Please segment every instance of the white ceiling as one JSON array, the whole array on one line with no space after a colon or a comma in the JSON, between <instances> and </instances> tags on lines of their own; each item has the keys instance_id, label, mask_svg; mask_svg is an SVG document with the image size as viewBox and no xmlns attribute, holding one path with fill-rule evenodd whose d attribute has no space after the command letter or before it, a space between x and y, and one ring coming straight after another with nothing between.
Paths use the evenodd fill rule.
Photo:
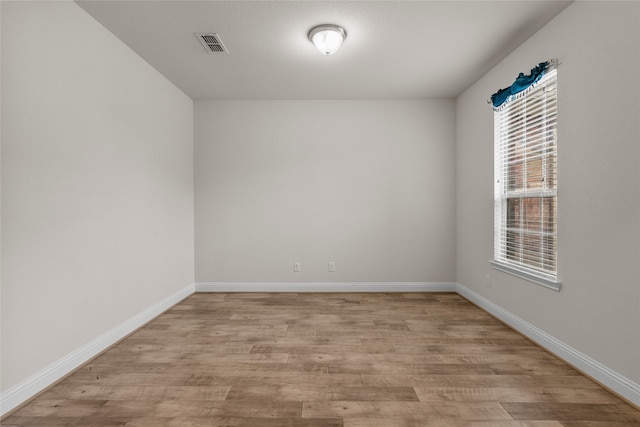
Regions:
<instances>
[{"instance_id":1,"label":"white ceiling","mask_svg":"<svg viewBox=\"0 0 640 427\"><path fill-rule=\"evenodd\" d=\"M570 1L236 1L76 1L79 5L193 99L370 99L401 98L450 98L458 95L566 7ZM320 54L307 39L307 33L314 25L329 23L343 26L347 32L347 39L338 53L327 57ZM195 32L217 32L230 54L208 54L194 35Z\"/></svg>"}]
</instances>

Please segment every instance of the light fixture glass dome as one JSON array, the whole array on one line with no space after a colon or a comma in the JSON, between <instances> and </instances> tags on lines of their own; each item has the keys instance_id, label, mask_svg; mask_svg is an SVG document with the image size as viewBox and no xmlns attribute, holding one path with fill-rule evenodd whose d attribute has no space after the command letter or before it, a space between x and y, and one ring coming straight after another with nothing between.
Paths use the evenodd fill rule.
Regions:
<instances>
[{"instance_id":1,"label":"light fixture glass dome","mask_svg":"<svg viewBox=\"0 0 640 427\"><path fill-rule=\"evenodd\" d=\"M346 36L346 31L341 27L330 24L322 24L311 29L308 35L309 40L313 43L320 52L325 55L331 55L339 50Z\"/></svg>"}]
</instances>

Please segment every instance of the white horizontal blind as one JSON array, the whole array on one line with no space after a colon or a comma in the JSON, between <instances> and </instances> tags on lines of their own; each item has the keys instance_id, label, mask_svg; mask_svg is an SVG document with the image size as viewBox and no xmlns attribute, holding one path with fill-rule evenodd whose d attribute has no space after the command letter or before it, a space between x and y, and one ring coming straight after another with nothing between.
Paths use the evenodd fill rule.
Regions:
<instances>
[{"instance_id":1,"label":"white horizontal blind","mask_svg":"<svg viewBox=\"0 0 640 427\"><path fill-rule=\"evenodd\" d=\"M538 83L506 104L494 113L495 172L494 199L494 261L546 280L557 280L557 190L556 163L557 88L556 69L546 72Z\"/></svg>"}]
</instances>

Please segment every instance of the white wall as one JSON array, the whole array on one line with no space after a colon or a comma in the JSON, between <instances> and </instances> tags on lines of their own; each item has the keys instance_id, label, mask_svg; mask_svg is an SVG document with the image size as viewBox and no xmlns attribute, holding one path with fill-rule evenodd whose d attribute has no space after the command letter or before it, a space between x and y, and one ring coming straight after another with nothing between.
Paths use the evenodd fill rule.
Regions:
<instances>
[{"instance_id":1,"label":"white wall","mask_svg":"<svg viewBox=\"0 0 640 427\"><path fill-rule=\"evenodd\" d=\"M193 102L73 2L2 2L2 332L1 388L3 392L151 306L193 283Z\"/></svg>"},{"instance_id":2,"label":"white wall","mask_svg":"<svg viewBox=\"0 0 640 427\"><path fill-rule=\"evenodd\" d=\"M495 68L460 96L457 101L457 281L463 285L629 379L640 383L640 2L575 2ZM485 99L498 88L509 85L521 70L526 72L538 62L557 57L560 62L558 74L559 100L558 148L559 190L559 273L563 288L559 293L491 269L488 262L492 257L493 114ZM492 285L489 289L484 284L486 274L491 275Z\"/></svg>"},{"instance_id":3,"label":"white wall","mask_svg":"<svg viewBox=\"0 0 640 427\"><path fill-rule=\"evenodd\" d=\"M196 282L424 282L455 281L455 177L454 166L455 110L453 100L425 101L208 101L195 103L195 202ZM336 273L328 273L328 261L336 261ZM303 263L300 273L293 273L294 260Z\"/></svg>"}]
</instances>

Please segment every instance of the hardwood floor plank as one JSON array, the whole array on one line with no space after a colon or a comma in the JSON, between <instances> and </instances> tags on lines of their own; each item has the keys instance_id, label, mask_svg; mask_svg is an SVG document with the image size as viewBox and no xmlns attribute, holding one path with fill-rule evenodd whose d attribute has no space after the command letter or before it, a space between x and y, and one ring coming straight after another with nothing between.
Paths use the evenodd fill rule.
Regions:
<instances>
[{"instance_id":1,"label":"hardwood floor plank","mask_svg":"<svg viewBox=\"0 0 640 427\"><path fill-rule=\"evenodd\" d=\"M412 387L387 387L383 388L359 387L338 387L307 385L267 386L233 386L227 396L227 400L268 399L279 401L419 401L418 397Z\"/></svg>"},{"instance_id":2,"label":"hardwood floor plank","mask_svg":"<svg viewBox=\"0 0 640 427\"><path fill-rule=\"evenodd\" d=\"M449 402L380 402L346 401L312 401L303 403L302 416L314 418L323 417L360 418L374 418L378 419L395 418L426 420L443 420L447 419L464 420L512 420L509 414L498 402L485 402L481 403L473 402L455 403Z\"/></svg>"},{"instance_id":3,"label":"hardwood floor plank","mask_svg":"<svg viewBox=\"0 0 640 427\"><path fill-rule=\"evenodd\" d=\"M67 398L61 399L54 399L38 398L29 404L19 409L14 414L18 417L78 417L96 414L108 401L102 400L75 400Z\"/></svg>"},{"instance_id":4,"label":"hardwood floor plank","mask_svg":"<svg viewBox=\"0 0 640 427\"><path fill-rule=\"evenodd\" d=\"M534 402L550 402L565 403L580 402L590 404L619 403L618 399L601 388L562 388L540 387L414 387L416 393L421 401L450 401L467 402L480 401L517 402L521 403Z\"/></svg>"},{"instance_id":5,"label":"hardwood floor plank","mask_svg":"<svg viewBox=\"0 0 640 427\"><path fill-rule=\"evenodd\" d=\"M227 354L244 353L248 353L252 352L254 346L250 344L235 343L211 345L201 344L191 344L187 343L181 344L169 343L163 342L154 344L136 343L135 340L128 340L119 346L112 349L113 351L118 352L144 353L148 352L188 353Z\"/></svg>"},{"instance_id":6,"label":"hardwood floor plank","mask_svg":"<svg viewBox=\"0 0 640 427\"><path fill-rule=\"evenodd\" d=\"M411 386L418 387L422 386L431 387L482 387L486 388L499 387L546 387L599 388L599 386L585 377L572 375L568 376L516 375L361 375L365 386L379 387L394 386Z\"/></svg>"},{"instance_id":7,"label":"hardwood floor plank","mask_svg":"<svg viewBox=\"0 0 640 427\"><path fill-rule=\"evenodd\" d=\"M79 427L119 427L126 426L133 419L130 417L92 417L88 416L70 417L29 417L17 416L11 418L11 423L2 423L1 425L5 427L29 426L48 427L66 427L70 426Z\"/></svg>"},{"instance_id":8,"label":"hardwood floor plank","mask_svg":"<svg viewBox=\"0 0 640 427\"><path fill-rule=\"evenodd\" d=\"M190 426L261 427L640 427L640 412L456 294L444 293L211 293L190 296L0 421L1 426L74 426L185 427Z\"/></svg>"},{"instance_id":9,"label":"hardwood floor plank","mask_svg":"<svg viewBox=\"0 0 640 427\"><path fill-rule=\"evenodd\" d=\"M342 373L357 373L371 375L442 375L446 374L463 375L494 375L495 373L489 366L483 365L450 364L410 363L402 364L402 362L390 363L369 363L365 362L357 363L353 362L347 363L335 362L329 364L329 373L335 374Z\"/></svg>"},{"instance_id":10,"label":"hardwood floor plank","mask_svg":"<svg viewBox=\"0 0 640 427\"><path fill-rule=\"evenodd\" d=\"M67 398L79 400L189 400L194 401L217 400L224 400L232 386L190 386L128 385L106 386L91 384L61 384L44 393L43 398L53 399Z\"/></svg>"},{"instance_id":11,"label":"hardwood floor plank","mask_svg":"<svg viewBox=\"0 0 640 427\"><path fill-rule=\"evenodd\" d=\"M562 403L534 403L506 402L502 405L514 419L539 420L552 419L556 420L587 421L611 421L633 423L640 426L640 412L636 411L630 411L629 405L621 404L610 404Z\"/></svg>"},{"instance_id":12,"label":"hardwood floor plank","mask_svg":"<svg viewBox=\"0 0 640 427\"><path fill-rule=\"evenodd\" d=\"M446 419L448 420L418 420L398 418L392 419L381 419L377 420L369 418L344 418L344 427L564 427L559 421L526 421L504 420L480 421L456 420Z\"/></svg>"},{"instance_id":13,"label":"hardwood floor plank","mask_svg":"<svg viewBox=\"0 0 640 427\"><path fill-rule=\"evenodd\" d=\"M498 375L523 375L546 376L554 375L563 376L582 376L579 372L572 368L566 365L559 365L529 361L525 360L521 360L507 363L491 363L486 365Z\"/></svg>"},{"instance_id":14,"label":"hardwood floor plank","mask_svg":"<svg viewBox=\"0 0 640 427\"><path fill-rule=\"evenodd\" d=\"M391 345L363 345L359 343L358 345L338 345L334 344L312 345L293 345L286 343L273 345L259 344L253 344L250 353L278 353L301 354L328 353L351 354L367 352L365 354L387 354L394 353L396 349ZM436 354L432 360L439 360Z\"/></svg>"},{"instance_id":15,"label":"hardwood floor plank","mask_svg":"<svg viewBox=\"0 0 640 427\"><path fill-rule=\"evenodd\" d=\"M448 352L436 353L437 357L444 363L490 364L527 362L531 363L535 362L545 366L549 365L556 366L567 366L565 363L538 349L526 348L517 353L509 352L504 353L490 352L478 352L475 348L473 352L447 353ZM399 346L394 346L396 353L407 354L403 351L399 351Z\"/></svg>"},{"instance_id":16,"label":"hardwood floor plank","mask_svg":"<svg viewBox=\"0 0 640 427\"><path fill-rule=\"evenodd\" d=\"M155 385L180 386L185 385L190 376L188 373L168 375L163 372L156 372L134 373L128 372L124 373L118 372L117 367L113 367L112 370L102 371L77 372L66 378L64 382L82 384L95 384L116 386L123 385Z\"/></svg>"},{"instance_id":17,"label":"hardwood floor plank","mask_svg":"<svg viewBox=\"0 0 640 427\"><path fill-rule=\"evenodd\" d=\"M340 352L326 353L322 352L314 353L294 353L289 356L289 363L316 363L320 364L347 363L373 363L393 365L408 364L406 363L431 365L442 364L442 359L437 355L408 355L396 354L392 351L388 353L372 353L366 352L366 348L362 348L359 352Z\"/></svg>"},{"instance_id":18,"label":"hardwood floor plank","mask_svg":"<svg viewBox=\"0 0 640 427\"><path fill-rule=\"evenodd\" d=\"M149 416L158 412L159 402L151 400L112 400L106 402L94 415L97 417L109 417L118 414L118 416L133 417L140 417Z\"/></svg>"},{"instance_id":19,"label":"hardwood floor plank","mask_svg":"<svg viewBox=\"0 0 640 427\"><path fill-rule=\"evenodd\" d=\"M289 353L243 353L221 354L197 353L184 356L190 362L202 364L205 363L209 364L230 363L239 363L260 364L267 363L271 364L276 363L287 363L289 358Z\"/></svg>"},{"instance_id":20,"label":"hardwood floor plank","mask_svg":"<svg viewBox=\"0 0 640 427\"><path fill-rule=\"evenodd\" d=\"M252 418L301 418L302 402L281 402L266 400L246 400L244 401L210 401L203 404L200 402L178 401L165 401L159 402L154 413L155 416L164 417L188 417L192 416L199 417L229 417Z\"/></svg>"},{"instance_id":21,"label":"hardwood floor plank","mask_svg":"<svg viewBox=\"0 0 640 427\"><path fill-rule=\"evenodd\" d=\"M393 344L397 353L422 354L458 354L470 356L476 355L477 356L496 354L501 355L517 355L535 350L536 351L542 351L530 343L496 344L485 343L480 345L476 344L471 344L462 340L450 340L445 343L442 339L437 342L423 339L409 337L405 339L392 339L387 341L378 339L377 342L382 343L388 342ZM368 340L362 339L363 344L368 344ZM429 345L424 343L429 341Z\"/></svg>"},{"instance_id":22,"label":"hardwood floor plank","mask_svg":"<svg viewBox=\"0 0 640 427\"><path fill-rule=\"evenodd\" d=\"M208 417L186 417L182 418L158 417L148 417L146 418L136 418L126 423L124 427L343 427L343 423L342 419L312 419L272 418Z\"/></svg>"},{"instance_id":23,"label":"hardwood floor plank","mask_svg":"<svg viewBox=\"0 0 640 427\"><path fill-rule=\"evenodd\" d=\"M561 422L563 427L637 427L639 424L635 422L627 422L605 421L565 421L567 420Z\"/></svg>"},{"instance_id":24,"label":"hardwood floor plank","mask_svg":"<svg viewBox=\"0 0 640 427\"><path fill-rule=\"evenodd\" d=\"M275 363L259 362L255 363L231 362L204 362L200 361L184 365L177 365L167 369L167 374L191 373L226 376L232 375L250 377L259 374L265 374L274 375L280 372L288 375L293 374L328 374L329 369L326 365L316 364L280 363Z\"/></svg>"},{"instance_id":25,"label":"hardwood floor plank","mask_svg":"<svg viewBox=\"0 0 640 427\"><path fill-rule=\"evenodd\" d=\"M250 375L244 375L241 373L232 373L213 375L209 375L195 374L188 378L185 385L226 385L233 386L249 384L263 385L287 385L310 384L321 386L350 387L362 387L361 375L345 374L298 373L296 372L264 372L262 373L254 373Z\"/></svg>"}]
</instances>

